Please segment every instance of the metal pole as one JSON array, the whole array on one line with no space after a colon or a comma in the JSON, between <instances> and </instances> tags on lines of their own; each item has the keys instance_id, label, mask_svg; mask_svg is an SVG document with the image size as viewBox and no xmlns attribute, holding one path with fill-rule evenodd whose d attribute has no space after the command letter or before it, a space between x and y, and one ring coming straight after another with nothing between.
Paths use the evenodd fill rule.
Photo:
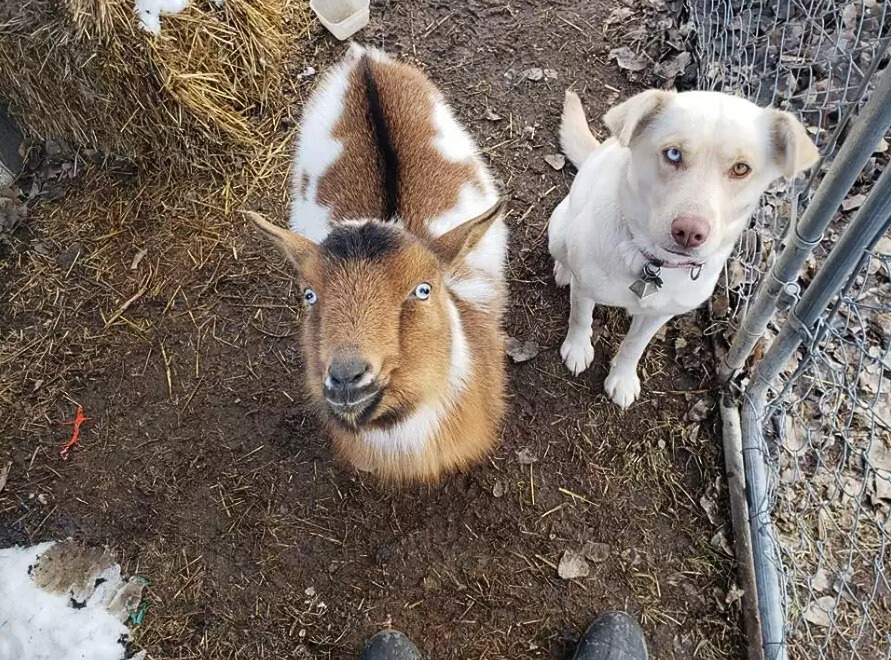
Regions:
<instances>
[{"instance_id":1,"label":"metal pole","mask_svg":"<svg viewBox=\"0 0 891 660\"><path fill-rule=\"evenodd\" d=\"M753 372L751 384L747 393L754 400L765 399L768 387L803 340L812 337L819 316L844 284L865 252L884 229L891 216L891 167L887 167L817 274L789 315L789 319Z\"/></svg>"},{"instance_id":2,"label":"metal pole","mask_svg":"<svg viewBox=\"0 0 891 660\"><path fill-rule=\"evenodd\" d=\"M720 410L722 421L722 435L734 538L734 547L739 568L740 584L743 591L743 618L746 630L748 660L765 660L764 651L762 643L763 635L758 604L758 593L751 541L752 537L749 521L749 507L747 503L741 427L739 409L729 393L725 392L721 398Z\"/></svg>"},{"instance_id":3,"label":"metal pole","mask_svg":"<svg viewBox=\"0 0 891 660\"><path fill-rule=\"evenodd\" d=\"M770 502L767 473L768 452L761 431L764 405L744 397L741 415L742 443L753 560L764 655L767 660L788 660L785 639L783 598L781 586L781 562L777 553L771 518L772 507Z\"/></svg>"},{"instance_id":4,"label":"metal pole","mask_svg":"<svg viewBox=\"0 0 891 660\"><path fill-rule=\"evenodd\" d=\"M765 656L772 660L784 660L787 656L785 642L780 569L780 559L777 555L772 526L767 473L769 450L762 433L764 413L770 384L803 340L814 338L819 317L849 279L865 253L891 224L891 166L883 173L870 194L799 301L790 312L789 318L770 348L755 368L742 411L742 437L753 554Z\"/></svg>"},{"instance_id":5,"label":"metal pole","mask_svg":"<svg viewBox=\"0 0 891 660\"><path fill-rule=\"evenodd\" d=\"M891 124L891 68L882 73L870 98L857 117L853 120L854 124L801 220L790 234L790 241L764 279L751 306L746 314L729 351L718 367L718 377L721 382L727 382L736 370L742 367L767 325L775 310L778 296L785 285L795 280L804 262L821 237L858 175Z\"/></svg>"}]
</instances>

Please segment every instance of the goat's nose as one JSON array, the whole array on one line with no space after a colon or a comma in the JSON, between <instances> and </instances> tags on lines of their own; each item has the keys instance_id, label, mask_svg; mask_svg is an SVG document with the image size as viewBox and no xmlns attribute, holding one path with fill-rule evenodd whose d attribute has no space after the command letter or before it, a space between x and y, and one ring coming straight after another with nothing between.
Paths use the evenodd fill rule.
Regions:
<instances>
[{"instance_id":1,"label":"goat's nose","mask_svg":"<svg viewBox=\"0 0 891 660\"><path fill-rule=\"evenodd\" d=\"M347 389L362 386L363 377L370 371L371 367L369 363L357 356L346 356L342 357L335 357L328 368L328 379L331 387Z\"/></svg>"},{"instance_id":2,"label":"goat's nose","mask_svg":"<svg viewBox=\"0 0 891 660\"><path fill-rule=\"evenodd\" d=\"M671 226L671 235L675 242L682 247L687 248L693 248L698 247L705 243L708 238L710 231L710 226L708 221L704 218L700 216L689 214L684 214L675 218Z\"/></svg>"}]
</instances>

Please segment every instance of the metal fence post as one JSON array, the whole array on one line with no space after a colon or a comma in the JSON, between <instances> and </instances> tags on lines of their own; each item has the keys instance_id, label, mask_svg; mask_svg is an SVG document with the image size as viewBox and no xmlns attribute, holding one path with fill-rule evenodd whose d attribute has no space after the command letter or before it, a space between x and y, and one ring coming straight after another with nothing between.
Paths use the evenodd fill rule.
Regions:
<instances>
[{"instance_id":1,"label":"metal fence post","mask_svg":"<svg viewBox=\"0 0 891 660\"><path fill-rule=\"evenodd\" d=\"M886 230L891 219L891 167L887 167L873 190L791 313L790 318L753 372L742 413L742 435L755 571L762 626L762 635L766 657L775 660L786 658L782 594L781 590L780 559L777 555L770 515L770 506L766 467L771 454L762 432L764 410L770 385L802 341L813 338L816 323L829 303L839 292L871 244Z\"/></svg>"},{"instance_id":2,"label":"metal fence post","mask_svg":"<svg viewBox=\"0 0 891 660\"><path fill-rule=\"evenodd\" d=\"M766 327L776 308L777 299L784 285L795 280L804 262L821 236L877 145L891 125L891 70L885 70L870 98L857 117L853 118L853 126L797 227L791 229L789 242L764 279L725 358L717 368L720 382L727 382L736 370L742 367Z\"/></svg>"}]
</instances>

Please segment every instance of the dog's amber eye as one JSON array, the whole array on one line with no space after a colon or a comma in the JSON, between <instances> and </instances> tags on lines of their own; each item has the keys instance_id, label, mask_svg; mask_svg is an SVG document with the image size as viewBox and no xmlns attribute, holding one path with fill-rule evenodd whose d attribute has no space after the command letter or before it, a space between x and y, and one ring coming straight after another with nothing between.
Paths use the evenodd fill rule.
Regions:
<instances>
[{"instance_id":1,"label":"dog's amber eye","mask_svg":"<svg viewBox=\"0 0 891 660\"><path fill-rule=\"evenodd\" d=\"M731 169L731 175L736 178L742 178L748 175L751 171L751 167L747 164L743 162L736 162Z\"/></svg>"}]
</instances>

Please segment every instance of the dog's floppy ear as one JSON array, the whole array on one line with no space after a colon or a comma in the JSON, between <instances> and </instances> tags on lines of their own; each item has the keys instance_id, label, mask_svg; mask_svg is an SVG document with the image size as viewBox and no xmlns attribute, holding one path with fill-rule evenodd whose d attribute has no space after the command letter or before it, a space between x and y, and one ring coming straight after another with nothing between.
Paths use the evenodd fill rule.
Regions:
<instances>
[{"instance_id":1,"label":"dog's floppy ear","mask_svg":"<svg viewBox=\"0 0 891 660\"><path fill-rule=\"evenodd\" d=\"M784 178L791 179L814 164L819 160L820 153L802 124L792 113L769 108L771 139L775 160Z\"/></svg>"},{"instance_id":2,"label":"dog's floppy ear","mask_svg":"<svg viewBox=\"0 0 891 660\"><path fill-rule=\"evenodd\" d=\"M675 92L653 89L639 93L605 113L603 121L612 134L624 146L628 146L634 137L664 109L674 96Z\"/></svg>"},{"instance_id":3,"label":"dog's floppy ear","mask_svg":"<svg viewBox=\"0 0 891 660\"><path fill-rule=\"evenodd\" d=\"M250 211L244 211L245 215L266 235L273 240L279 249L287 258L295 268L299 270L308 257L312 255L318 247L315 243L306 238L288 230L277 226L267 221L258 213Z\"/></svg>"}]
</instances>

